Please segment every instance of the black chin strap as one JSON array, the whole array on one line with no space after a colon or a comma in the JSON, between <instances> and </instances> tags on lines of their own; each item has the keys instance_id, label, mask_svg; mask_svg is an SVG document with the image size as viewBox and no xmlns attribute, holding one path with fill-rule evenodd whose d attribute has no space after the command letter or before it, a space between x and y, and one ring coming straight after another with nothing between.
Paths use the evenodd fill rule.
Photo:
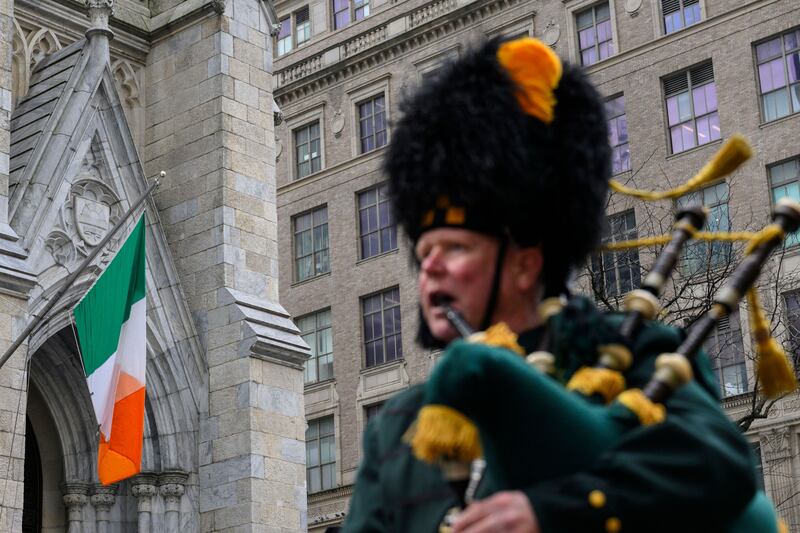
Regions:
<instances>
[{"instance_id":1,"label":"black chin strap","mask_svg":"<svg viewBox=\"0 0 800 533\"><path fill-rule=\"evenodd\" d=\"M496 308L499 295L499 291L503 264L509 242L509 237L504 234L500 239L495 264L494 272L490 294L481 324L479 330L484 331L492 325L491 320Z\"/></svg>"}]
</instances>

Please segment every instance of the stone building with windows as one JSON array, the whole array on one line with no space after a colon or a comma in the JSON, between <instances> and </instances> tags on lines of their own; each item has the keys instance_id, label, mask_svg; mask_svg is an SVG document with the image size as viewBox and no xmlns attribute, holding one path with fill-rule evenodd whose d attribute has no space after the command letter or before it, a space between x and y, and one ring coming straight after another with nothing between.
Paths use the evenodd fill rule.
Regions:
<instances>
[{"instance_id":1,"label":"stone building with windows","mask_svg":"<svg viewBox=\"0 0 800 533\"><path fill-rule=\"evenodd\" d=\"M403 97L477 40L497 35L538 37L553 47L563 59L584 65L606 100L615 179L640 188L663 189L682 182L695 173L732 133L741 132L754 144L755 156L733 175L674 203L645 204L611 196L604 241L611 242L668 231L676 204L700 201L710 209L709 230L755 230L767 223L771 204L782 195L800 199L800 149L793 139L800 126L800 12L793 0L282 0L275 3L280 29L275 39L274 96L281 113L275 128L276 147L280 300L294 317L313 354L305 370L306 447L309 531L318 531L342 521L359 463L361 434L369 418L396 392L425 379L437 357L414 344L418 317L414 268L407 240L398 234L388 209L381 160ZM794 395L766 407L753 399L752 343L747 322L735 315L717 329L707 345L719 377L724 404L733 419L743 420L761 463L765 486L794 531L800 531L798 435L800 398ZM775 313L776 334L796 359L800 351L799 247L791 235L784 253L770 264L761 282L766 306ZM578 285L610 305L636 286L654 259L651 250L599 254L591 259ZM707 285L713 288L741 251L739 245L697 243L688 248L677 277L689 281L696 272L714 273L714 283L690 283L679 324L687 324L707 303Z\"/></svg>"},{"instance_id":2,"label":"stone building with windows","mask_svg":"<svg viewBox=\"0 0 800 533\"><path fill-rule=\"evenodd\" d=\"M91 285L139 216L130 219L0 371L0 532L135 531L141 532L306 530L303 367L309 351L289 315L279 303L272 86L273 39L280 31L272 4L263 0L8 0L0 6L0 180L0 348L4 351L54 296L61 286L162 170L167 174L143 208L147 222L147 390L143 474L107 488L97 483L97 428L71 322L71 309Z\"/></svg>"}]
</instances>

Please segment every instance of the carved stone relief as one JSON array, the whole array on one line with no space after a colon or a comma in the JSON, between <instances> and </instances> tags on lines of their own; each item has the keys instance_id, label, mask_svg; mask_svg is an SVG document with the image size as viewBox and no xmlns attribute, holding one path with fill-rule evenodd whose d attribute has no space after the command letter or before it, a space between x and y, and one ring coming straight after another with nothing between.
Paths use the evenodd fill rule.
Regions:
<instances>
[{"instance_id":1,"label":"carved stone relief","mask_svg":"<svg viewBox=\"0 0 800 533\"><path fill-rule=\"evenodd\" d=\"M642 0L625 0L625 9L628 14L631 18L638 16L640 9L642 5Z\"/></svg>"},{"instance_id":2,"label":"carved stone relief","mask_svg":"<svg viewBox=\"0 0 800 533\"><path fill-rule=\"evenodd\" d=\"M344 116L340 108L335 112L331 121L331 128L334 133L336 138L340 137L345 125L345 121Z\"/></svg>"},{"instance_id":3,"label":"carved stone relief","mask_svg":"<svg viewBox=\"0 0 800 533\"><path fill-rule=\"evenodd\" d=\"M552 19L547 25L544 32L543 37L543 41L550 46L554 46L558 41L560 37L560 28L558 24Z\"/></svg>"},{"instance_id":4,"label":"carved stone relief","mask_svg":"<svg viewBox=\"0 0 800 533\"><path fill-rule=\"evenodd\" d=\"M14 34L12 40L12 59L13 95L15 104L26 95L29 89L31 74L36 64L49 55L61 49L62 45L57 36L51 29L43 27L33 28L24 28L14 19Z\"/></svg>"},{"instance_id":5,"label":"carved stone relief","mask_svg":"<svg viewBox=\"0 0 800 533\"><path fill-rule=\"evenodd\" d=\"M94 144L84 158L80 170L74 180L67 200L59 210L57 222L45 240L45 246L56 264L67 266L83 256L87 256L124 213L119 197L104 177L100 169L102 161Z\"/></svg>"},{"instance_id":6,"label":"carved stone relief","mask_svg":"<svg viewBox=\"0 0 800 533\"><path fill-rule=\"evenodd\" d=\"M762 437L762 451L767 461L772 461L788 457L790 453L790 430L786 427L778 428L766 433Z\"/></svg>"},{"instance_id":7,"label":"carved stone relief","mask_svg":"<svg viewBox=\"0 0 800 533\"><path fill-rule=\"evenodd\" d=\"M129 62L122 59L115 60L111 67L119 94L123 101L126 107L131 108L137 107L141 105L140 98L141 91L140 78L141 68L135 67Z\"/></svg>"}]
</instances>

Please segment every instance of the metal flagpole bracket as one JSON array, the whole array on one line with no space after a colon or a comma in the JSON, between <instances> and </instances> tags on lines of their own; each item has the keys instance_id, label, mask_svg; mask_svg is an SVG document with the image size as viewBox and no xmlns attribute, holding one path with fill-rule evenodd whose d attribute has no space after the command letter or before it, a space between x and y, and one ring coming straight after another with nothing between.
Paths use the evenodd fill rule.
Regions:
<instances>
[{"instance_id":1,"label":"metal flagpole bracket","mask_svg":"<svg viewBox=\"0 0 800 533\"><path fill-rule=\"evenodd\" d=\"M0 358L0 369L4 365L16 350L63 296L76 280L104 248L117 232L138 209L160 184L159 178L164 178L167 172L161 171L141 196L133 202L127 212L119 219L115 225L105 236L78 268L68 276L59 289L14 341Z\"/></svg>"}]
</instances>

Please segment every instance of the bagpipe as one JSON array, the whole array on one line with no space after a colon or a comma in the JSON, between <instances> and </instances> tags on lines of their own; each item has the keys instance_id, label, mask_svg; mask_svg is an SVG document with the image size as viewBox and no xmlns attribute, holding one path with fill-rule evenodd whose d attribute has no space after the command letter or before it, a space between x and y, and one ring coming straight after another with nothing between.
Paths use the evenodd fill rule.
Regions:
<instances>
[{"instance_id":1,"label":"bagpipe","mask_svg":"<svg viewBox=\"0 0 800 533\"><path fill-rule=\"evenodd\" d=\"M464 339L454 341L435 368L425 388L425 404L406 436L417 459L439 465L464 504L469 503L475 480L470 483L470 464L482 459L500 490L519 490L547 480L563 477L590 468L600 456L612 450L628 433L643 426L662 423L669 414L668 399L694 378L692 361L719 320L736 310L742 297L751 290L760 271L774 250L782 244L784 236L800 228L800 204L784 198L775 204L771 224L749 238L744 258L714 298L709 311L699 318L675 352L657 356L653 378L641 389L626 389L624 373L633 363L632 348L641 326L658 314L659 298L685 244L699 233L706 215L701 207L680 210L668 242L641 286L625 298L626 315L618 331L621 342L599 347L596 366L580 368L566 385L553 377L554 356L542 350L526 356L516 342L516 336L501 323L476 334L453 308L445 313ZM676 190L686 191L732 172L751 155L748 144L738 136L724 146L697 176ZM763 491L759 491L726 532L761 532L780 531L775 511ZM762 352L758 370L764 374L780 374L782 382L770 395L789 392L797 385L785 355L766 361ZM521 420L536 427L541 436L532 452L530 442L520 439L512 424ZM776 347L765 331L763 312L760 324L756 319L753 332L760 348L766 352ZM548 321L560 308L549 302L544 307L543 319ZM439 530L444 532L459 509L451 509ZM485 345L504 347L508 350L486 349ZM502 413L514 410L514 417Z\"/></svg>"}]
</instances>

